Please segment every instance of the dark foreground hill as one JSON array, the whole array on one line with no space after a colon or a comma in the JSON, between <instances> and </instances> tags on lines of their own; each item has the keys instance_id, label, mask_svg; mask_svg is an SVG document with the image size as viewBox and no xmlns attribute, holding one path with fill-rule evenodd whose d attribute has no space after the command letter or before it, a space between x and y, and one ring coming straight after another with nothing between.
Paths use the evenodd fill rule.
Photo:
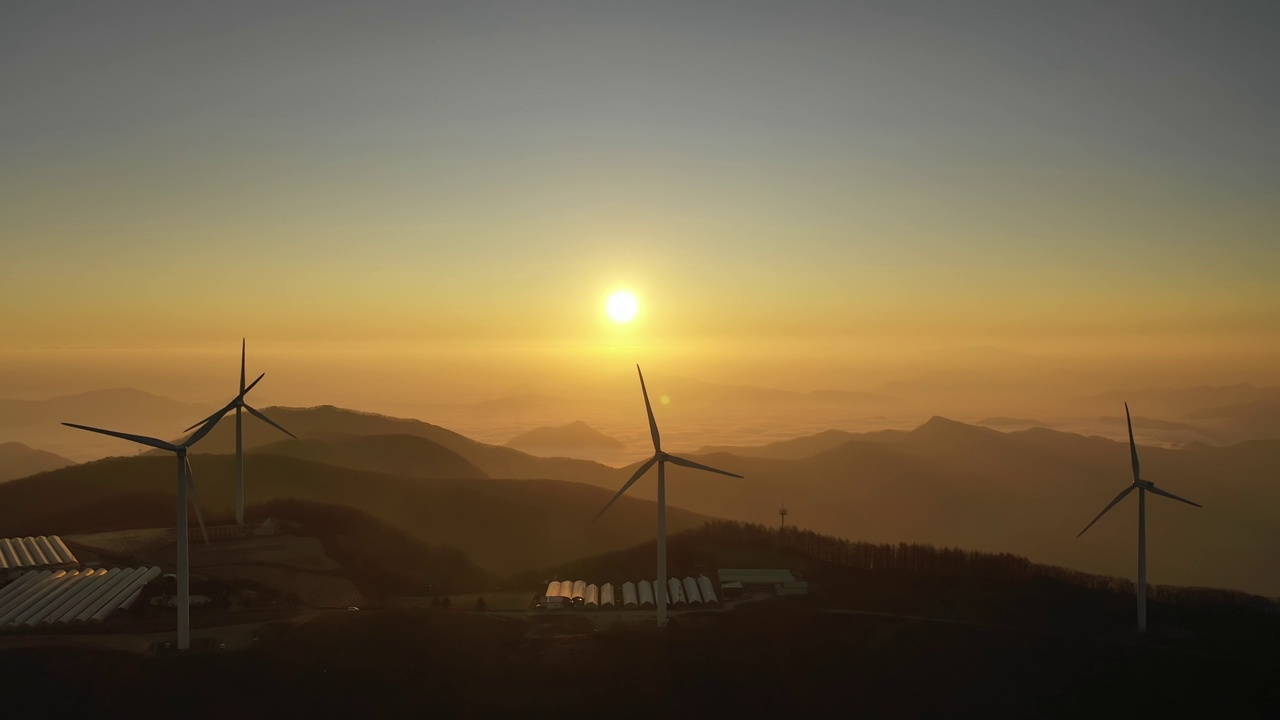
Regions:
<instances>
[{"instance_id":1,"label":"dark foreground hill","mask_svg":"<svg viewBox=\"0 0 1280 720\"><path fill-rule=\"evenodd\" d=\"M514 717L706 718L711 717L1189 717L1263 717L1273 714L1280 700L1275 658L1263 648L1249 648L1233 656L1208 655L1146 644L973 625L814 611L784 603L764 603L731 612L686 616L662 634L643 627L596 633L581 615L527 619L461 611L383 611L330 614L299 626L277 626L246 650L155 659L87 648L0 650L0 671L6 679L5 707L14 717L185 718Z\"/></svg>"},{"instance_id":2,"label":"dark foreground hill","mask_svg":"<svg viewBox=\"0 0 1280 720\"><path fill-rule=\"evenodd\" d=\"M372 597L383 598L395 595L413 595L485 591L495 585L497 577L476 566L463 552L452 547L431 545L404 531L392 527L369 514L349 507L282 498L249 509L252 515L274 518L284 522L288 530L320 538L329 557L342 564L348 576Z\"/></svg>"},{"instance_id":3,"label":"dark foreground hill","mask_svg":"<svg viewBox=\"0 0 1280 720\"><path fill-rule=\"evenodd\" d=\"M1130 579L1096 575L1032 562L1025 557L914 544L897 545L855 542L794 528L784 530L728 521L716 521L668 537L668 559L671 576L679 576L726 567L785 567L814 583L815 597L821 607L929 617L940 620L997 624L1051 632L1107 633L1117 638L1130 634L1135 622L1135 586ZM1180 644L1185 649L1225 652L1250 644L1269 631L1280 642L1280 601L1217 588L1148 586L1149 637ZM619 583L649 576L655 563L655 542L570 562L512 578L513 585L553 577Z\"/></svg>"},{"instance_id":4,"label":"dark foreground hill","mask_svg":"<svg viewBox=\"0 0 1280 720\"><path fill-rule=\"evenodd\" d=\"M625 497L598 523L591 520L613 495L608 490L556 480L433 480L346 469L287 457L250 454L246 459L246 504L252 506L273 500L293 498L355 507L428 543L454 546L488 571L505 574L629 546L654 536L656 508L652 503ZM176 467L173 458L142 456L97 461L0 484L0 537L95 532L136 528L172 527ZM196 456L192 462L201 501L210 524L232 517L235 465L233 456ZM667 517L672 531L698 526L708 518L673 508Z\"/></svg>"}]
</instances>

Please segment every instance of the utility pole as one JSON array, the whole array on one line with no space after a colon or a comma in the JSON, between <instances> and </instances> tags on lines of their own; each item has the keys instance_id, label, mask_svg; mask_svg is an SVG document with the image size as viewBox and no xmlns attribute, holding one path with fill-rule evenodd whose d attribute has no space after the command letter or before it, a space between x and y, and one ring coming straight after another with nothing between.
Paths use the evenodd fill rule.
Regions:
<instances>
[{"instance_id":1,"label":"utility pole","mask_svg":"<svg viewBox=\"0 0 1280 720\"><path fill-rule=\"evenodd\" d=\"M785 531L785 518L788 512L787 508L785 506L785 502L783 502L782 506L779 510L779 512L781 523L780 528Z\"/></svg>"}]
</instances>

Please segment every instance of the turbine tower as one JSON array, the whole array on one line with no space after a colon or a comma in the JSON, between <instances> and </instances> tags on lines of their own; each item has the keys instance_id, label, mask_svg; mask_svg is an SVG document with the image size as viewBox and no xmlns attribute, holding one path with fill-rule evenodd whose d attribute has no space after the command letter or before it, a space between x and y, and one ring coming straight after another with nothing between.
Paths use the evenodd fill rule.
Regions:
<instances>
[{"instance_id":1,"label":"turbine tower","mask_svg":"<svg viewBox=\"0 0 1280 720\"><path fill-rule=\"evenodd\" d=\"M189 543L188 490L195 509L202 534L207 545L208 538L196 492L187 450L211 431L222 416L218 416L207 421L183 443L175 444L155 438L118 432L70 423L61 423L67 426L123 439L162 450L174 452L177 460L177 510L176 515L178 620L177 624L178 648L183 651L190 648Z\"/></svg>"},{"instance_id":2,"label":"turbine tower","mask_svg":"<svg viewBox=\"0 0 1280 720\"><path fill-rule=\"evenodd\" d=\"M237 396L217 412L185 430L189 431L215 418L220 418L234 408L236 415L236 459L237 473L235 499L235 518L238 525L245 526L244 499L244 460L242 426L242 410L246 410L258 418L271 425L293 438L298 439L291 432L285 429L245 402L245 395L261 380L265 373L260 376L246 388L245 342L242 338L242 350L239 392Z\"/></svg>"},{"instance_id":3,"label":"turbine tower","mask_svg":"<svg viewBox=\"0 0 1280 720\"><path fill-rule=\"evenodd\" d=\"M596 520L652 467L656 464L658 468L658 496L657 569L658 582L654 586L658 627L667 626L667 605L666 528L665 472L665 463L670 463L681 466L739 478L743 476L704 465L666 453L662 450L659 432L645 385L642 373L637 365L638 372L654 448L654 455L639 467L633 475L597 515Z\"/></svg>"},{"instance_id":4,"label":"turbine tower","mask_svg":"<svg viewBox=\"0 0 1280 720\"><path fill-rule=\"evenodd\" d=\"M1134 490L1139 491L1138 518L1138 565L1137 588L1137 627L1140 632L1146 631L1146 492L1170 498L1197 507L1203 507L1198 504L1157 488L1153 482L1141 478L1139 459L1128 404L1125 404L1133 478L1132 484L1120 493L1078 534L1077 538L1081 536L1104 515Z\"/></svg>"}]
</instances>

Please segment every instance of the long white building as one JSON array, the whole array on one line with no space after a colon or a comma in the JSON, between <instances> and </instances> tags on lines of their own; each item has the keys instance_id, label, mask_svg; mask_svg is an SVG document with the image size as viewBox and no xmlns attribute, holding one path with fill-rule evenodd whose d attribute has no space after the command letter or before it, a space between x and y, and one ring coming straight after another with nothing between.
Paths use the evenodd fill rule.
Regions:
<instances>
[{"instance_id":1,"label":"long white building","mask_svg":"<svg viewBox=\"0 0 1280 720\"><path fill-rule=\"evenodd\" d=\"M0 630L9 630L101 622L113 612L131 607L141 593L142 588L161 574L159 567L30 571L0 589Z\"/></svg>"},{"instance_id":2,"label":"long white building","mask_svg":"<svg viewBox=\"0 0 1280 720\"><path fill-rule=\"evenodd\" d=\"M0 539L0 571L50 567L79 567L79 561L58 535Z\"/></svg>"}]
</instances>

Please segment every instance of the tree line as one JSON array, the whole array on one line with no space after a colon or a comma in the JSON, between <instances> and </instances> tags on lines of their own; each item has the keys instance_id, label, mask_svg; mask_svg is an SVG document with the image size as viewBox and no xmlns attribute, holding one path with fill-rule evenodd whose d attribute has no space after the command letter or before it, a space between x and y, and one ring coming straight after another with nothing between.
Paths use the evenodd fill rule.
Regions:
<instances>
[{"instance_id":1,"label":"tree line","mask_svg":"<svg viewBox=\"0 0 1280 720\"><path fill-rule=\"evenodd\" d=\"M694 543L705 542L763 549L772 547L796 553L818 561L866 571L915 572L970 578L1000 580L1050 579L1093 590L1132 594L1137 591L1133 580L1089 573L1062 567L1032 562L1028 558L1010 553L992 553L913 543L874 543L848 540L793 527L777 528L760 524L716 520L682 534ZM1174 605L1236 607L1280 612L1280 604L1275 600L1228 589L1158 585L1147 585L1150 600Z\"/></svg>"}]
</instances>

